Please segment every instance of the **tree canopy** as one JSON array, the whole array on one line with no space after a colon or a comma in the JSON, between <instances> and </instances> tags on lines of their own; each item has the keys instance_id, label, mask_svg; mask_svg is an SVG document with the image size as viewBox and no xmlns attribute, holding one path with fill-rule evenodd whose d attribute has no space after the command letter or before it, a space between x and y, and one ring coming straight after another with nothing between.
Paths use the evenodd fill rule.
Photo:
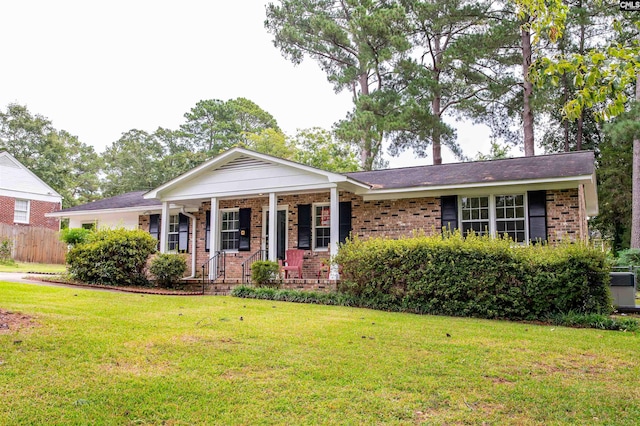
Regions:
<instances>
[{"instance_id":1,"label":"tree canopy","mask_svg":"<svg viewBox=\"0 0 640 426\"><path fill-rule=\"evenodd\" d=\"M26 106L15 104L9 104L4 112L0 110L0 150L6 150L41 179L63 196L63 207L69 207L96 199L99 195L99 181L98 174L101 167L101 161L92 147L79 141L77 137L64 130L57 130L47 118L37 114L33 115Z\"/></svg>"}]
</instances>

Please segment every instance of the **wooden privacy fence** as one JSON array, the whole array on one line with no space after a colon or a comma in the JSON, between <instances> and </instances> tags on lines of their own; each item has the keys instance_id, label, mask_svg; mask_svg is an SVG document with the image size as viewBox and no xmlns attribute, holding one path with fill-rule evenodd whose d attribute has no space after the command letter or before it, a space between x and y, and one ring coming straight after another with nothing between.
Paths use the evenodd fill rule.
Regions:
<instances>
[{"instance_id":1,"label":"wooden privacy fence","mask_svg":"<svg viewBox=\"0 0 640 426\"><path fill-rule=\"evenodd\" d=\"M59 238L59 232L50 229L38 227L19 226L4 224L0 224L0 240L9 239L12 243L12 257L15 261L60 264L65 264L66 245Z\"/></svg>"}]
</instances>

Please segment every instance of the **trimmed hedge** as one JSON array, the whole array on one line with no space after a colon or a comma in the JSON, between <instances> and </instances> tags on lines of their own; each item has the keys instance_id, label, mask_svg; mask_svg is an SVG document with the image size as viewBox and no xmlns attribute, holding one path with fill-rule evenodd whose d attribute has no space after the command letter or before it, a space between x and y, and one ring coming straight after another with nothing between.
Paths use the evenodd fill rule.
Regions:
<instances>
[{"instance_id":1,"label":"trimmed hedge","mask_svg":"<svg viewBox=\"0 0 640 426\"><path fill-rule=\"evenodd\" d=\"M145 275L146 260L156 249L157 241L147 232L140 230L128 230L120 227L119 229L103 229L90 233L86 242L77 244L67 253L66 260L69 265L69 272L73 278L88 284L101 284L127 286L136 285L148 285L148 281Z\"/></svg>"},{"instance_id":2,"label":"trimmed hedge","mask_svg":"<svg viewBox=\"0 0 640 426\"><path fill-rule=\"evenodd\" d=\"M341 282L339 290L380 309L446 315L535 320L544 320L558 314L567 312L609 314L612 308L608 286L610 269L605 254L582 244L569 244L556 247L544 245L516 246L509 239L496 239L471 235L464 238L458 233L446 237L436 236L419 236L397 240L378 238L362 241L356 238L343 244L334 260L342 266Z\"/></svg>"}]
</instances>

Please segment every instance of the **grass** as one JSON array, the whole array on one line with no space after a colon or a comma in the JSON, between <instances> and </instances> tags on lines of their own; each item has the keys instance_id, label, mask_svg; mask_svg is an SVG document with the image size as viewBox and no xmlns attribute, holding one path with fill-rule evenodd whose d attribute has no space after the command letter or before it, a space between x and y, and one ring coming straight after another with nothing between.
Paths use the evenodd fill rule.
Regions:
<instances>
[{"instance_id":1,"label":"grass","mask_svg":"<svg viewBox=\"0 0 640 426\"><path fill-rule=\"evenodd\" d=\"M23 262L15 262L14 264L8 264L0 263L0 272L8 272L25 273L29 272L48 273L62 273L66 271L66 265L54 264L31 263Z\"/></svg>"},{"instance_id":2,"label":"grass","mask_svg":"<svg viewBox=\"0 0 640 426\"><path fill-rule=\"evenodd\" d=\"M420 424L634 424L640 416L640 364L637 357L640 340L637 334L482 320L390 313L360 309L219 297L169 297L116 293L0 282L0 308L34 316L37 326L0 335L0 424Z\"/></svg>"}]
</instances>

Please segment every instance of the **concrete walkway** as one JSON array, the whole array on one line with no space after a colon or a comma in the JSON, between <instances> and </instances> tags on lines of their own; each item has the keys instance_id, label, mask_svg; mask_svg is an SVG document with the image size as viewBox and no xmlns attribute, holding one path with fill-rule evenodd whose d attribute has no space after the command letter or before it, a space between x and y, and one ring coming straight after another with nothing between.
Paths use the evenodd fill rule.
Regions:
<instances>
[{"instance_id":1,"label":"concrete walkway","mask_svg":"<svg viewBox=\"0 0 640 426\"><path fill-rule=\"evenodd\" d=\"M39 284L44 283L41 281L31 280L26 278L28 274L23 273L7 272L0 272L0 281L17 282L22 283L26 283ZM34 274L29 274L30 275L36 275Z\"/></svg>"},{"instance_id":2,"label":"concrete walkway","mask_svg":"<svg viewBox=\"0 0 640 426\"><path fill-rule=\"evenodd\" d=\"M12 282L16 283L31 284L49 286L63 287L70 288L79 288L98 291L117 291L111 289L95 287L93 286L79 286L61 283L57 283L45 281L41 281L36 279L30 279L26 277L28 276L36 278L39 274L34 274L7 272L0 272L0 281ZM48 275L42 274L43 277Z\"/></svg>"},{"instance_id":3,"label":"concrete walkway","mask_svg":"<svg viewBox=\"0 0 640 426\"><path fill-rule=\"evenodd\" d=\"M183 291L160 289L154 288L132 287L102 286L94 285L72 284L46 281L37 279L39 274L33 273L14 273L0 272L0 281L4 281L34 285L62 287L78 289L84 289L94 291L103 291L127 293L172 296L200 296L203 294L198 291ZM45 277L50 276L47 274L41 274L40 276ZM29 277L34 279L29 279Z\"/></svg>"}]
</instances>

